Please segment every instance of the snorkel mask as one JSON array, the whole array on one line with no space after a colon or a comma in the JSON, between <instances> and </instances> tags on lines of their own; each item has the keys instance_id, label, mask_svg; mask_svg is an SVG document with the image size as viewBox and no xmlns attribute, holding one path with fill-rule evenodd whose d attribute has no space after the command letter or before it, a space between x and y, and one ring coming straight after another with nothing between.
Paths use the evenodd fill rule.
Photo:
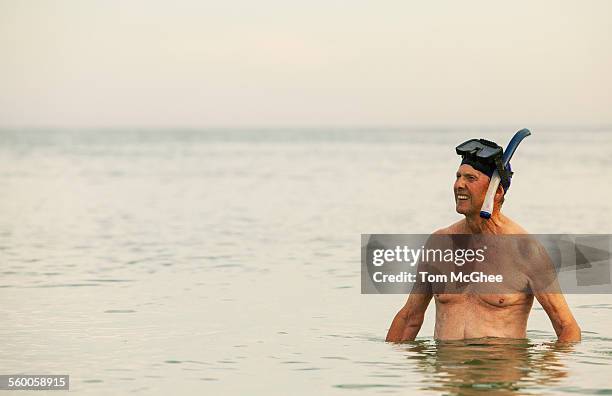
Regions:
<instances>
[{"instance_id":1,"label":"snorkel mask","mask_svg":"<svg viewBox=\"0 0 612 396\"><path fill-rule=\"evenodd\" d=\"M485 174L491 178L496 169L500 176L502 185L504 189L504 195L510 186L510 180L513 173L502 164L503 148L495 143L484 139L471 139L456 147L457 154L462 156L462 160L461 164L467 164L471 166L475 169Z\"/></svg>"},{"instance_id":2,"label":"snorkel mask","mask_svg":"<svg viewBox=\"0 0 612 396\"><path fill-rule=\"evenodd\" d=\"M510 181L513 174L509 162L520 142L532 133L527 129L523 129L515 133L505 150L500 146L493 142L483 139L472 139L465 142L456 147L457 154L462 156L462 160L461 164L467 164L487 175L490 177L489 185L480 214L481 218L489 219L493 211L494 201L494 197L498 186L501 182L505 195L510 185Z\"/></svg>"}]
</instances>

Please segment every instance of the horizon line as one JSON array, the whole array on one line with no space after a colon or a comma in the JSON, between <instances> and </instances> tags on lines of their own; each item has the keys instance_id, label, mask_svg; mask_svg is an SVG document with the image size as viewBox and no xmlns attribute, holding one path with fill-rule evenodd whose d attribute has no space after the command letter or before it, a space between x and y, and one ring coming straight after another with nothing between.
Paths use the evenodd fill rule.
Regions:
<instances>
[{"instance_id":1,"label":"horizon line","mask_svg":"<svg viewBox=\"0 0 612 396\"><path fill-rule=\"evenodd\" d=\"M513 129L517 128L540 129L572 130L578 128L591 131L612 130L612 123L591 123L587 124L573 123L569 124L535 123L531 125L512 125L508 123L492 124L485 124L378 124L310 125L261 125L243 126L221 125L196 126L166 125L162 126L144 125L137 126L107 125L85 125L73 126L51 125L36 125L0 126L0 131L20 131L24 132L31 131L45 131L49 132L56 131L129 131L133 132L160 131L181 131L185 132L206 131L260 131L288 131L320 131L324 130L347 131L398 131L402 130L411 131L459 131L467 129L482 129L486 130L497 129Z\"/></svg>"}]
</instances>

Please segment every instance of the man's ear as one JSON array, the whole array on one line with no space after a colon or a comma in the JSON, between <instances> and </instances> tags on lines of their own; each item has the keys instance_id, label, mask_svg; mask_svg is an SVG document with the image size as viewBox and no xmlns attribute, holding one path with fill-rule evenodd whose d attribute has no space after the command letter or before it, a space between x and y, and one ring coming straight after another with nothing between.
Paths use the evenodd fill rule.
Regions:
<instances>
[{"instance_id":1,"label":"man's ear","mask_svg":"<svg viewBox=\"0 0 612 396\"><path fill-rule=\"evenodd\" d=\"M501 182L498 186L496 193L495 192L494 202L500 202L503 198L504 194L504 190L502 184L501 186Z\"/></svg>"}]
</instances>

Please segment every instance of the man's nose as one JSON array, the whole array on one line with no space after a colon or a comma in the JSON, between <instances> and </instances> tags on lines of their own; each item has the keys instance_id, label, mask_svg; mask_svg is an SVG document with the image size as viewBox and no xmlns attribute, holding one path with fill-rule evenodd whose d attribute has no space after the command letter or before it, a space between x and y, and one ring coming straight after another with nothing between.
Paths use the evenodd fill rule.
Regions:
<instances>
[{"instance_id":1,"label":"man's nose","mask_svg":"<svg viewBox=\"0 0 612 396\"><path fill-rule=\"evenodd\" d=\"M465 188L465 182L462 177L458 177L455 182L454 185L454 189L456 190Z\"/></svg>"}]
</instances>

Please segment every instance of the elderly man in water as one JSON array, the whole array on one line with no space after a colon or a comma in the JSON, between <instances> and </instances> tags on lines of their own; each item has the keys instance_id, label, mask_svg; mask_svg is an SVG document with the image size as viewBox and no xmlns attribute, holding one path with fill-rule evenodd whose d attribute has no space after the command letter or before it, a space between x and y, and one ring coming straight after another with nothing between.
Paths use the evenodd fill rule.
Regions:
<instances>
[{"instance_id":1,"label":"elderly man in water","mask_svg":"<svg viewBox=\"0 0 612 396\"><path fill-rule=\"evenodd\" d=\"M386 338L390 342L398 342L414 340L422 325L427 308L433 296L435 301L436 311L434 338L442 340L452 340L488 337L525 338L528 317L535 297L548 315L559 341L566 342L581 341L581 331L562 294L532 287L526 287L531 292L521 292L501 294L489 293L443 293L425 282L413 289L405 305L394 317ZM471 155L463 155L462 161L456 173L454 191L456 211L465 218L449 226L436 231L433 235L474 234L484 235L517 234L528 234L523 228L501 212L504 196L510 184L510 178L503 179L495 193L493 211L489 219L483 219L480 214L491 177L500 164ZM501 268L514 265L518 262L528 269L538 265L541 256L546 255L545 251L537 249L530 252L520 249L497 256L494 261ZM526 270L525 285L531 286L538 275L537 271ZM498 146L491 142L480 140L484 144Z\"/></svg>"}]
</instances>

